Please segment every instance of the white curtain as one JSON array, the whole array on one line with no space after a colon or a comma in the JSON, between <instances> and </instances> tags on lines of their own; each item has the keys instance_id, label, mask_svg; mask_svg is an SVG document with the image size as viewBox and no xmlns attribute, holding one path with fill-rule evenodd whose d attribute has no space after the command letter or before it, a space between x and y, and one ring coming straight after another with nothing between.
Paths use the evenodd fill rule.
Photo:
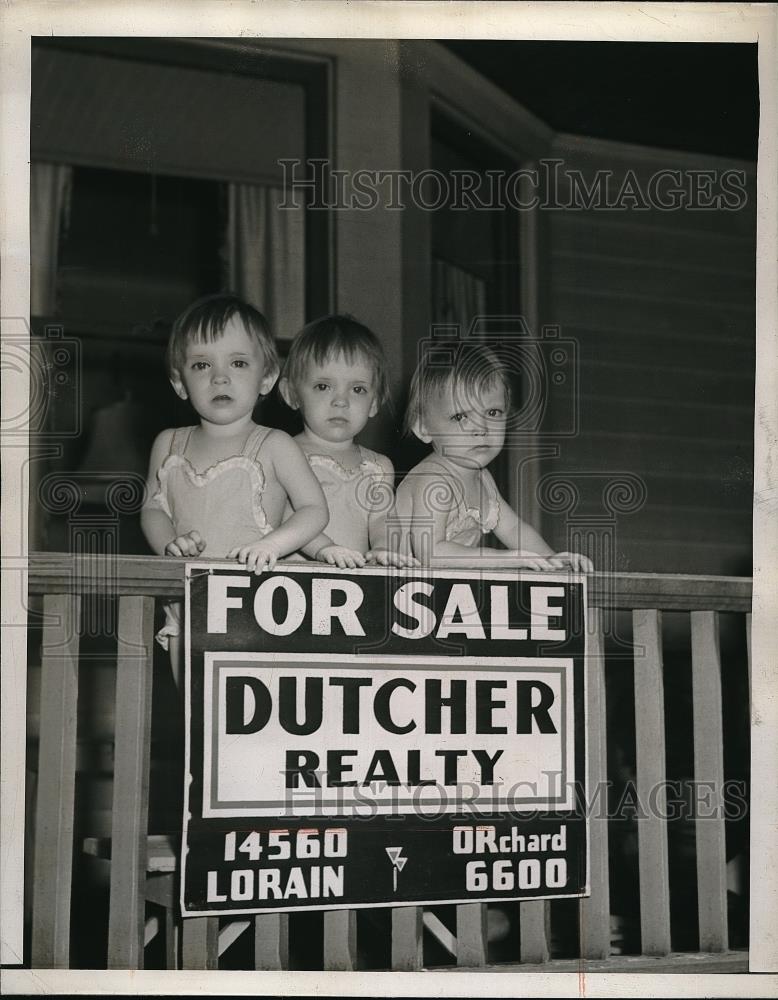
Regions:
<instances>
[{"instance_id":1,"label":"white curtain","mask_svg":"<svg viewBox=\"0 0 778 1000\"><path fill-rule=\"evenodd\" d=\"M279 209L283 194L282 189L261 185L228 184L228 221L226 243L226 262L229 288L259 309L268 319L273 335L281 339L291 339L305 322L304 213L302 208Z\"/></svg>"},{"instance_id":2,"label":"white curtain","mask_svg":"<svg viewBox=\"0 0 778 1000\"><path fill-rule=\"evenodd\" d=\"M32 162L31 167L30 192L30 244L31 290L30 313L35 316L51 316L57 312L56 289L58 250L62 223L68 223L72 177L72 167L66 165Z\"/></svg>"},{"instance_id":3,"label":"white curtain","mask_svg":"<svg viewBox=\"0 0 778 1000\"><path fill-rule=\"evenodd\" d=\"M471 323L475 317L484 315L486 307L486 286L484 281L467 271L438 258L433 259L432 315L435 322L460 325L462 335L466 335Z\"/></svg>"}]
</instances>

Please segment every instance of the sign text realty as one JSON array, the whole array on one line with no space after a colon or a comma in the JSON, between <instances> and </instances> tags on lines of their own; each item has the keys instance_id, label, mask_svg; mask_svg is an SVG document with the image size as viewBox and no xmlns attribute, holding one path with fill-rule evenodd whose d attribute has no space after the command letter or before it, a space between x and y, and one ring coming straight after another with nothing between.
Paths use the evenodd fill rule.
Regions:
<instances>
[{"instance_id":1,"label":"sign text realty","mask_svg":"<svg viewBox=\"0 0 778 1000\"><path fill-rule=\"evenodd\" d=\"M443 571L412 576L378 568L351 572L291 564L259 577L230 568L191 564L187 571L188 771L182 894L184 913L226 912L582 894L586 886L586 823L575 794L584 784L584 580L574 577Z\"/></svg>"}]
</instances>

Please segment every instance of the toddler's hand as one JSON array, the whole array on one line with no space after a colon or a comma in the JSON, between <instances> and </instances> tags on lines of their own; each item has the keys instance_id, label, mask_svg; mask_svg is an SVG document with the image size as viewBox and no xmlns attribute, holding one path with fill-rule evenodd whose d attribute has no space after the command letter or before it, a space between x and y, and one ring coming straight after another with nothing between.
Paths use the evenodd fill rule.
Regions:
<instances>
[{"instance_id":1,"label":"toddler's hand","mask_svg":"<svg viewBox=\"0 0 778 1000\"><path fill-rule=\"evenodd\" d=\"M342 568L358 568L365 566L365 556L360 552L344 546L332 545L326 545L318 550L315 557L317 561L321 561Z\"/></svg>"},{"instance_id":2,"label":"toddler's hand","mask_svg":"<svg viewBox=\"0 0 778 1000\"><path fill-rule=\"evenodd\" d=\"M412 556L387 549L371 549L366 556L367 562L384 566L392 566L397 568L416 567L420 565L419 560Z\"/></svg>"},{"instance_id":3,"label":"toddler's hand","mask_svg":"<svg viewBox=\"0 0 778 1000\"><path fill-rule=\"evenodd\" d=\"M195 529L185 534L178 536L168 543L165 548L165 554L177 557L197 557L204 549L206 544Z\"/></svg>"},{"instance_id":4,"label":"toddler's hand","mask_svg":"<svg viewBox=\"0 0 778 1000\"><path fill-rule=\"evenodd\" d=\"M259 574L265 571L270 571L274 568L279 557L279 552L273 545L262 540L251 544L233 548L227 554L227 558L235 558L240 562L245 564L247 569Z\"/></svg>"},{"instance_id":5,"label":"toddler's hand","mask_svg":"<svg viewBox=\"0 0 778 1000\"><path fill-rule=\"evenodd\" d=\"M594 566L592 561L587 557L579 553L564 551L566 552L554 553L553 559L562 561L564 566L576 572L588 573L594 571Z\"/></svg>"},{"instance_id":6,"label":"toddler's hand","mask_svg":"<svg viewBox=\"0 0 778 1000\"><path fill-rule=\"evenodd\" d=\"M545 557L522 552L517 552L513 568L522 569L527 569L541 572L544 571L552 571L562 567L562 562L556 563L553 557Z\"/></svg>"}]
</instances>

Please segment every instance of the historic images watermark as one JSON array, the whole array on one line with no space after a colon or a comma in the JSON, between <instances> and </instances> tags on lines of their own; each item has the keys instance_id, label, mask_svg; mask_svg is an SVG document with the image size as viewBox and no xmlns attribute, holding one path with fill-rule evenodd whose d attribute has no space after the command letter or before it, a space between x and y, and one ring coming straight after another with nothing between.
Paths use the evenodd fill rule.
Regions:
<instances>
[{"instance_id":1,"label":"historic images watermark","mask_svg":"<svg viewBox=\"0 0 778 1000\"><path fill-rule=\"evenodd\" d=\"M509 171L492 169L482 171L468 170L337 170L328 159L279 159L283 174L283 197L277 206L282 209L347 210L367 211L378 210L400 211L410 207L432 212L445 208L457 211L548 210L671 211L739 211L747 205L746 172L738 169L658 169L645 176L630 168L622 170L600 169L587 171L566 166L562 158L540 158L536 166Z\"/></svg>"},{"instance_id":2,"label":"historic images watermark","mask_svg":"<svg viewBox=\"0 0 778 1000\"><path fill-rule=\"evenodd\" d=\"M565 781L561 773L543 771L544 781L560 793L567 789L567 798L576 803L587 817L625 823L653 817L668 821L743 820L749 813L747 782L739 779L728 779L721 783L708 780L686 779L665 780L640 790L633 779L619 783L605 779L587 788L581 781ZM492 809L482 798L483 787L466 781L450 786L431 779L409 790L399 778L361 783L351 782L352 788L335 787L331 792L337 804L327 803L333 816L347 804L354 819L366 821L378 815L388 796L393 801L410 796L410 809L395 808L389 815L391 822L432 821L446 815L472 816L484 820L506 815L518 821L528 821L543 814L543 810L522 805L522 801L540 794L538 783L530 780L507 785L498 779L490 784L491 791L502 803L499 810ZM302 809L308 808L313 813L320 813L325 793L326 769L312 769L302 772L284 772L285 801L280 815L299 816ZM440 755L458 752L443 750Z\"/></svg>"},{"instance_id":3,"label":"historic images watermark","mask_svg":"<svg viewBox=\"0 0 778 1000\"><path fill-rule=\"evenodd\" d=\"M83 431L82 372L82 346L79 338L64 335L64 327L58 323L46 324L40 337L34 337L28 322L24 317L3 317L3 366L28 380L29 396L25 405L18 411L5 414L0 423L4 444L18 440L26 442L32 432L38 440L59 440L79 437ZM51 416L56 411L56 431L51 428Z\"/></svg>"},{"instance_id":4,"label":"historic images watermark","mask_svg":"<svg viewBox=\"0 0 778 1000\"><path fill-rule=\"evenodd\" d=\"M2 419L3 447L29 447L29 458L23 467L30 504L28 522L30 545L20 558L19 570L26 573L26 560L31 550L45 542L40 522L48 518L60 519L65 551L77 557L63 570L69 579L68 593L81 595L79 611L68 618L69 628L43 636L44 650L50 654L72 642L76 628L79 636L117 635L118 623L118 589L122 518L138 514L145 496L145 478L122 467L121 454L117 454L114 471L89 472L63 467L64 443L78 440L85 434L84 353L81 338L67 335L61 323L47 323L35 332L25 317L4 317L4 366L19 373L29 383L29 397L24 407ZM35 601L28 603L28 625L60 624L53 615L43 613ZM81 648L81 660L91 656ZM137 647L137 655L143 655L143 647ZM16 513L23 518L21 505Z\"/></svg>"}]
</instances>

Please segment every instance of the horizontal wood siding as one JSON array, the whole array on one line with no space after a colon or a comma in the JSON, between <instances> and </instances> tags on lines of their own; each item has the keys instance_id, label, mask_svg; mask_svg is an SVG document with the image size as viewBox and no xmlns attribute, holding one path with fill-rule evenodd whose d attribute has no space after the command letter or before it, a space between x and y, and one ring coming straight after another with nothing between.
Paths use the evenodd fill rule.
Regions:
<instances>
[{"instance_id":1,"label":"horizontal wood siding","mask_svg":"<svg viewBox=\"0 0 778 1000\"><path fill-rule=\"evenodd\" d=\"M614 532L616 568L632 571L741 574L749 572L752 510L755 257L754 170L746 170L747 203L738 211L564 209L545 213L548 241L546 304L542 322L560 325L562 337L573 339L579 360L577 386L570 381L551 397L544 424L551 435L569 424L569 414L577 411L576 433L560 440L560 456L546 464L545 472L574 479L581 499L576 512L545 513L545 531L562 548L571 519L603 514L599 476L628 473L640 477L646 488L645 503L605 521ZM617 192L627 170L633 170L644 192L655 170L743 169L749 165L637 147L560 137L553 154L563 160L557 189L563 203L570 196L563 172L578 169L590 185L599 169L612 169L615 181L610 193Z\"/></svg>"}]
</instances>

